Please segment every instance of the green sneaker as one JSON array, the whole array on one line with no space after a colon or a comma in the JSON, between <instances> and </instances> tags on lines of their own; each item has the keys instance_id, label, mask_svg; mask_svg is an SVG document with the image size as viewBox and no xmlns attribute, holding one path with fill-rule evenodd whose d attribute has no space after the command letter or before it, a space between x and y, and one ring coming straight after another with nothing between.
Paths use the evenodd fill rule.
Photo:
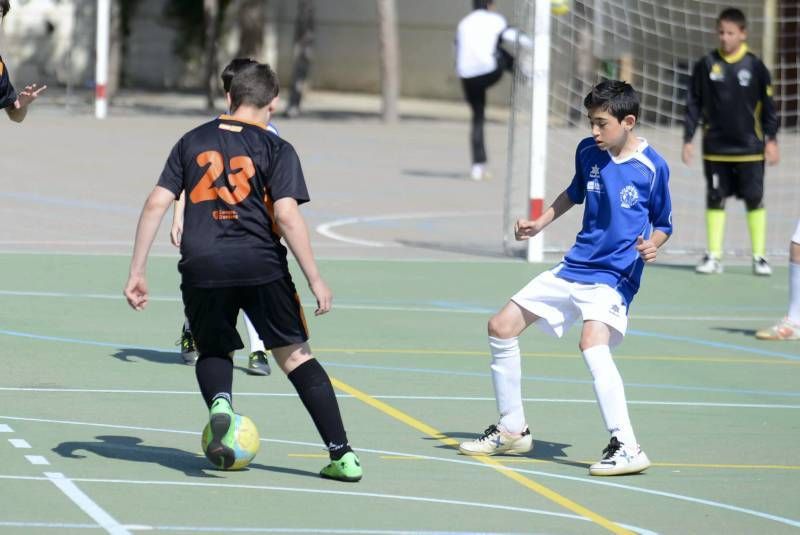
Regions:
<instances>
[{"instance_id":1,"label":"green sneaker","mask_svg":"<svg viewBox=\"0 0 800 535\"><path fill-rule=\"evenodd\" d=\"M190 331L186 331L185 325L182 330L180 339L176 343L181 349L181 354L185 364L190 365L195 365L198 358L193 338Z\"/></svg>"},{"instance_id":2,"label":"green sneaker","mask_svg":"<svg viewBox=\"0 0 800 535\"><path fill-rule=\"evenodd\" d=\"M267 376L271 374L271 369L267 359L267 354L263 351L255 351L250 354L248 364L247 373L251 375L256 375Z\"/></svg>"},{"instance_id":3,"label":"green sneaker","mask_svg":"<svg viewBox=\"0 0 800 535\"><path fill-rule=\"evenodd\" d=\"M212 437L208 444L206 451L206 455L209 460L219 468L228 469L235 463L235 452L234 448L235 444L235 414L228 400L223 397L218 397L213 402L210 411L210 428Z\"/></svg>"},{"instance_id":4,"label":"green sneaker","mask_svg":"<svg viewBox=\"0 0 800 535\"><path fill-rule=\"evenodd\" d=\"M331 479L348 482L356 482L362 479L363 473L358 457L352 451L347 453L340 459L336 461L332 461L320 471L321 478Z\"/></svg>"}]
</instances>

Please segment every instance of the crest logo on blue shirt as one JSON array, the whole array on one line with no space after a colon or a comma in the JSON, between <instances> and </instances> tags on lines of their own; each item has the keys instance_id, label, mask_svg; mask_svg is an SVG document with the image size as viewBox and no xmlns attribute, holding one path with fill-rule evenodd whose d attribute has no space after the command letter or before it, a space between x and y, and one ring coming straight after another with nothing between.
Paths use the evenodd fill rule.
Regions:
<instances>
[{"instance_id":1,"label":"crest logo on blue shirt","mask_svg":"<svg viewBox=\"0 0 800 535\"><path fill-rule=\"evenodd\" d=\"M599 166L595 164L596 165L593 165L589 174L590 179L591 178L599 178L600 176L600 171Z\"/></svg>"},{"instance_id":2,"label":"crest logo on blue shirt","mask_svg":"<svg viewBox=\"0 0 800 535\"><path fill-rule=\"evenodd\" d=\"M630 208L638 203L638 192L635 187L631 185L626 185L620 192L620 206L623 208Z\"/></svg>"}]
</instances>

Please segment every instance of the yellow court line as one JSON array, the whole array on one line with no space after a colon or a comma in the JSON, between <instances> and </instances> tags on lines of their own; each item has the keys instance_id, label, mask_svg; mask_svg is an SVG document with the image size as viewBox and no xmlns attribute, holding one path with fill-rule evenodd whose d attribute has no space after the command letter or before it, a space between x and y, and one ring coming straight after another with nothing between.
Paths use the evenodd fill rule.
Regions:
<instances>
[{"instance_id":1,"label":"yellow court line","mask_svg":"<svg viewBox=\"0 0 800 535\"><path fill-rule=\"evenodd\" d=\"M784 359L759 359L720 357L684 356L662 356L614 355L615 360L665 361L684 362L699 362L745 364L762 364L800 366L800 361ZM421 349L393 349L377 348L373 349L367 348L316 348L314 352L321 353L384 354L415 355L471 356L489 356L488 351L431 350ZM574 353L522 352L521 357L562 358L575 359L579 354Z\"/></svg>"},{"instance_id":2,"label":"yellow court line","mask_svg":"<svg viewBox=\"0 0 800 535\"><path fill-rule=\"evenodd\" d=\"M500 473L559 505L579 515L592 521L616 534L634 535L631 531L625 529L617 524L544 486L512 470L490 457L472 457L470 458L490 466ZM332 384L337 388L355 397L364 403L421 432L437 440L447 446L458 447L457 441L434 428L379 400L357 389L331 377Z\"/></svg>"},{"instance_id":3,"label":"yellow court line","mask_svg":"<svg viewBox=\"0 0 800 535\"><path fill-rule=\"evenodd\" d=\"M800 466L792 465L768 465L746 464L714 464L692 463L662 463L652 462L651 467L695 468L743 469L787 470L800 470ZM558 464L558 460L505 457L502 462L510 464L521 464L528 463L532 464L541 463L553 463ZM585 464L587 467L596 461L579 460L575 460L574 463ZM414 459L412 456L408 458Z\"/></svg>"}]
</instances>

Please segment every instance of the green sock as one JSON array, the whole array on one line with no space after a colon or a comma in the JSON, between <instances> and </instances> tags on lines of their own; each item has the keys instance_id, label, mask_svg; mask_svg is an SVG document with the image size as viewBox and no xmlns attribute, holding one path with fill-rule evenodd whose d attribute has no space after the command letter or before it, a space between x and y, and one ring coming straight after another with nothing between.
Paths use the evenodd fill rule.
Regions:
<instances>
[{"instance_id":1,"label":"green sock","mask_svg":"<svg viewBox=\"0 0 800 535\"><path fill-rule=\"evenodd\" d=\"M747 221L751 240L753 256L764 257L766 249L765 245L767 224L766 219L766 212L764 208L752 210L747 212Z\"/></svg>"},{"instance_id":2,"label":"green sock","mask_svg":"<svg viewBox=\"0 0 800 535\"><path fill-rule=\"evenodd\" d=\"M724 231L726 215L724 209L707 209L706 213L707 233L707 247L709 254L719 259L722 257L722 250L724 235Z\"/></svg>"}]
</instances>

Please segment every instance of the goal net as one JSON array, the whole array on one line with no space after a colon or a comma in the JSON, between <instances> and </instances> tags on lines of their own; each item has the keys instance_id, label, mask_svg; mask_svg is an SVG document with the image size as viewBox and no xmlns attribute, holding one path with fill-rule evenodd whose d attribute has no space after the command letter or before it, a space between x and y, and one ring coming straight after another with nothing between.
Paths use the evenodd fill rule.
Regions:
<instances>
[{"instance_id":1,"label":"goal net","mask_svg":"<svg viewBox=\"0 0 800 535\"><path fill-rule=\"evenodd\" d=\"M705 226L705 183L702 167L700 130L695 136L695 159L689 167L681 162L682 132L687 84L694 61L718 46L715 28L716 16L727 7L739 7L748 17L748 44L751 50L764 59L772 74L775 100L782 126L779 132L780 164L766 168L765 195L768 223L767 248L769 255L786 256L789 239L800 215L800 129L798 122L800 63L800 5L792 0L752 0L724 2L700 0L572 0L568 14L551 17L550 85L546 155L545 207L567 186L574 173L574 151L579 140L589 135L588 122L581 102L594 83L608 77L629 80L643 99L638 131L666 160L670 166L675 234L665 250L670 254L701 254L706 247ZM524 73L532 71L532 57L521 53L512 91L512 111L509 126L509 143L504 242L507 254L522 255L526 244L514 241L512 224L517 217L528 215L531 146L541 134L531 130L531 81ZM724 247L726 254L750 255L750 241L742 202L729 198ZM562 253L570 247L580 226L582 211L578 206L545 231L544 253ZM516 25L533 36L535 0L516 0Z\"/></svg>"}]
</instances>

